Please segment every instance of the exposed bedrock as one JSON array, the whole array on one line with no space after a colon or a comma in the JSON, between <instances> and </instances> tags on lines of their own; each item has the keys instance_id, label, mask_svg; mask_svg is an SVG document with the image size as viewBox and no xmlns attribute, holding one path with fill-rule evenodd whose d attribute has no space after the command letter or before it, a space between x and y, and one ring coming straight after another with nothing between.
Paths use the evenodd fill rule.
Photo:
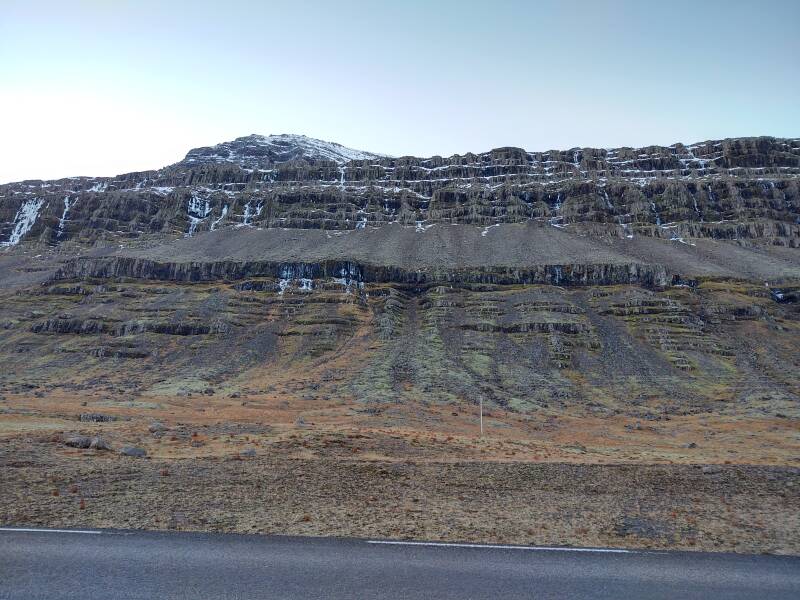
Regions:
<instances>
[{"instance_id":1,"label":"exposed bedrock","mask_svg":"<svg viewBox=\"0 0 800 600\"><path fill-rule=\"evenodd\" d=\"M395 266L382 266L330 260L310 263L305 262L247 261L162 262L136 257L104 257L73 260L59 270L53 278L57 280L95 278L100 279L125 278L185 282L213 281L217 280L234 281L257 277L269 277L277 279L344 279L360 283L433 284L443 283L466 284L547 284L567 286L578 285L590 286L595 285L633 284L648 287L664 287L673 281L663 266L633 263L621 264L543 264L526 268L504 267L407 269Z\"/></svg>"},{"instance_id":2,"label":"exposed bedrock","mask_svg":"<svg viewBox=\"0 0 800 600\"><path fill-rule=\"evenodd\" d=\"M31 333L77 334L88 335L106 334L114 336L126 336L147 333L156 333L181 336L204 335L220 332L220 328L211 325L200 323L182 323L148 322L137 321L120 323L111 323L93 319L53 318L36 324L31 327Z\"/></svg>"},{"instance_id":3,"label":"exposed bedrock","mask_svg":"<svg viewBox=\"0 0 800 600\"><path fill-rule=\"evenodd\" d=\"M670 239L673 235L720 239L762 239L771 244L796 247L800 244L800 141L795 139L741 138L683 146L607 149L578 148L565 151L530 152L517 148L500 148L485 153L423 158L411 157L389 158L327 146L321 154L308 146L317 140L288 138L278 146L255 135L189 153L184 161L161 169L104 178L81 177L50 181L28 181L0 185L0 243L11 246L27 240L56 245L68 240L89 243L115 238L185 235L236 227L348 230L391 224L456 223L482 226L533 220L559 226L611 225L592 232L619 237L636 234Z\"/></svg>"}]
</instances>

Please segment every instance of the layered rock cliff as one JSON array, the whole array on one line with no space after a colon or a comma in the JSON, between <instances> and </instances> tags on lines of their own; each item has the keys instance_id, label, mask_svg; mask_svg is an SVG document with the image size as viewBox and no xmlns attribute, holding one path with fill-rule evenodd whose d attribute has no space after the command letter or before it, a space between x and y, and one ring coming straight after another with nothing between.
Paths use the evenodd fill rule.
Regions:
<instances>
[{"instance_id":1,"label":"layered rock cliff","mask_svg":"<svg viewBox=\"0 0 800 600\"><path fill-rule=\"evenodd\" d=\"M578 148L565 151L530 152L517 148L502 148L483 153L424 158L408 157L394 158L353 150L311 138L288 136L248 136L213 147L191 150L183 161L161 169L106 178L79 177L54 181L27 181L0 186L0 242L7 246L36 241L53 245L72 240L80 243L195 234L210 230L243 227L343 230L373 227L394 223L423 229L435 223L486 225L532 221L595 235L618 237L643 236L666 239L709 238L760 242L796 247L800 238L800 140L767 138L728 139L683 146L607 149Z\"/></svg>"}]
</instances>

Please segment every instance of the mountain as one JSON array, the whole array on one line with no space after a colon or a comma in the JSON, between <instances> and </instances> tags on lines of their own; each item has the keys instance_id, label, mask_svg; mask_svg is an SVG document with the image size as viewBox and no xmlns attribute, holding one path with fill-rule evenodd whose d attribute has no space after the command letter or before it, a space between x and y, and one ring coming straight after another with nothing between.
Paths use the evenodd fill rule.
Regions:
<instances>
[{"instance_id":1,"label":"mountain","mask_svg":"<svg viewBox=\"0 0 800 600\"><path fill-rule=\"evenodd\" d=\"M798 549L800 380L800 139L730 139L683 146L530 152L517 148L430 158L379 156L300 136L252 136L188 152L186 159L160 169L111 177L18 182L0 186L0 489L0 521L21 526L190 529L372 537L454 538L554 545L660 547L786 553Z\"/></svg>"},{"instance_id":2,"label":"mountain","mask_svg":"<svg viewBox=\"0 0 800 600\"><path fill-rule=\"evenodd\" d=\"M250 136L189 152L183 161L160 169L105 178L78 177L52 181L24 181L0 187L0 356L5 368L0 393L22 393L30 384L72 395L107 388L139 401L156 403L209 389L267 399L279 391L285 402L348 400L363 415L392 422L416 407L461 407L478 402L520 414L622 414L651 419L711 413L800 416L797 342L800 337L800 140L759 137L651 147L533 152L511 147L447 157L388 157L296 135Z\"/></svg>"},{"instance_id":3,"label":"mountain","mask_svg":"<svg viewBox=\"0 0 800 600\"><path fill-rule=\"evenodd\" d=\"M798 216L800 169L800 142L796 139L750 138L722 140L684 146L530 152L517 148L503 148L484 153L425 158L380 156L301 136L248 136L212 147L191 150L183 161L161 169L106 178L77 177L53 181L30 181L0 185L0 242L13 246L24 240L55 244L71 241L90 244L197 233L245 225L301 229L346 230L392 224L427 227L436 223L486 226L504 223L540 223L567 230L624 238L632 235L675 240L687 238L749 239L796 248L800 231Z\"/></svg>"},{"instance_id":4,"label":"mountain","mask_svg":"<svg viewBox=\"0 0 800 600\"><path fill-rule=\"evenodd\" d=\"M348 148L336 143L324 141L302 135L287 134L264 136L254 134L210 147L193 149L187 155L182 164L194 167L205 164L232 163L248 169L266 169L272 166L299 160L311 162L328 161L343 164L355 160L367 160L380 158L380 155Z\"/></svg>"}]
</instances>

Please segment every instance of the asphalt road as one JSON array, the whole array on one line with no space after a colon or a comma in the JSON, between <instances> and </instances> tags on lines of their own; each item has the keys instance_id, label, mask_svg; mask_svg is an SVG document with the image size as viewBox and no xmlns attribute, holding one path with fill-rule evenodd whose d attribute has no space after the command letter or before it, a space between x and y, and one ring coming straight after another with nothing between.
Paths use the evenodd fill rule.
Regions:
<instances>
[{"instance_id":1,"label":"asphalt road","mask_svg":"<svg viewBox=\"0 0 800 600\"><path fill-rule=\"evenodd\" d=\"M89 532L29 531L0 529L0 599L127 599L152 598L360 599L590 598L637 599L670 598L711 600L717 598L800 598L800 557L668 552L621 552L604 550L391 543L346 539L115 531Z\"/></svg>"}]
</instances>

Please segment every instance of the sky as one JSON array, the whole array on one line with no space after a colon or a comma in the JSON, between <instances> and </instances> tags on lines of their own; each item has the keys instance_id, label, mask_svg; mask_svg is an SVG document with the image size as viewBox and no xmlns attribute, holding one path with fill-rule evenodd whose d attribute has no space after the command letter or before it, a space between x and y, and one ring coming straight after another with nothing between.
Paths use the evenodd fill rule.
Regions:
<instances>
[{"instance_id":1,"label":"sky","mask_svg":"<svg viewBox=\"0 0 800 600\"><path fill-rule=\"evenodd\" d=\"M755 135L800 137L800 0L535 0L257 1L0 0L0 182L84 175L105 176L160 167L181 160L188 150L252 134L297 133L389 155L443 156L504 146L520 146L532 151L586 147L638 146Z\"/></svg>"}]
</instances>

